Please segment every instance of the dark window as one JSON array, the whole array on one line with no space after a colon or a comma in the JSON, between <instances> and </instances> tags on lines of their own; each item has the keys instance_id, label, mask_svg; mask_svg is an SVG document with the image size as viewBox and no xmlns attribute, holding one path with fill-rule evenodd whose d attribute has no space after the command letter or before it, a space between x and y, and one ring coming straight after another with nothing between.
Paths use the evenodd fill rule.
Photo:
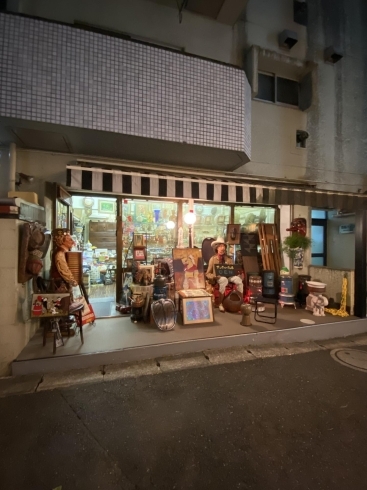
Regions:
<instances>
[{"instance_id":1,"label":"dark window","mask_svg":"<svg viewBox=\"0 0 367 490\"><path fill-rule=\"evenodd\" d=\"M267 75L260 73L258 75L258 91L257 98L263 100L275 102L275 77L271 75Z\"/></svg>"},{"instance_id":2,"label":"dark window","mask_svg":"<svg viewBox=\"0 0 367 490\"><path fill-rule=\"evenodd\" d=\"M291 105L298 106L299 102L299 83L295 81L279 77L277 77L277 102L283 103Z\"/></svg>"}]
</instances>

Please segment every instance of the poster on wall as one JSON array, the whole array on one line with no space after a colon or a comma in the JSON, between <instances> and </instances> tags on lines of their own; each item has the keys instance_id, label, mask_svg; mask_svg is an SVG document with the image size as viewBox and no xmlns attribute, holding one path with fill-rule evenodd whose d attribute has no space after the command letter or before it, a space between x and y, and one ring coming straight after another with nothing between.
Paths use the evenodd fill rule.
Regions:
<instances>
[{"instance_id":1,"label":"poster on wall","mask_svg":"<svg viewBox=\"0 0 367 490\"><path fill-rule=\"evenodd\" d=\"M176 248L172 250L173 256L173 264L175 288L176 291L187 289L196 289L205 288L205 280L202 253L200 249L194 248Z\"/></svg>"}]
</instances>

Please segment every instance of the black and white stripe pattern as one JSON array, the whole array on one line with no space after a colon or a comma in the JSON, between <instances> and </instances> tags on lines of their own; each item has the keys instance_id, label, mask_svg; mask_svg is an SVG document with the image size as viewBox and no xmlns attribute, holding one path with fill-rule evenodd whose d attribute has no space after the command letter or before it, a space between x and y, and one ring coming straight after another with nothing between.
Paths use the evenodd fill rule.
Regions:
<instances>
[{"instance_id":1,"label":"black and white stripe pattern","mask_svg":"<svg viewBox=\"0 0 367 490\"><path fill-rule=\"evenodd\" d=\"M116 195L192 199L217 202L240 203L275 205L303 205L315 208L344 209L350 210L367 209L367 196L363 195L310 189L297 189L289 187L280 187L260 185L254 185L232 181L223 181L200 178L165 175L161 175L150 173L145 174L141 173L72 166L67 166L67 186L70 190L79 191L90 191L94 193L108 193Z\"/></svg>"}]
</instances>

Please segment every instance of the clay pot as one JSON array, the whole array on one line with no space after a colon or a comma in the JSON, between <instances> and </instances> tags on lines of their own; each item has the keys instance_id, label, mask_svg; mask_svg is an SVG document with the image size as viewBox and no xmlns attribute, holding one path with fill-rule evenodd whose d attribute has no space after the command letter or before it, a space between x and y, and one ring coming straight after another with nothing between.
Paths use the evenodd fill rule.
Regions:
<instances>
[{"instance_id":1,"label":"clay pot","mask_svg":"<svg viewBox=\"0 0 367 490\"><path fill-rule=\"evenodd\" d=\"M226 297L223 301L223 305L226 311L232 312L235 313L239 311L243 301L242 295L236 290L234 290L228 295Z\"/></svg>"}]
</instances>

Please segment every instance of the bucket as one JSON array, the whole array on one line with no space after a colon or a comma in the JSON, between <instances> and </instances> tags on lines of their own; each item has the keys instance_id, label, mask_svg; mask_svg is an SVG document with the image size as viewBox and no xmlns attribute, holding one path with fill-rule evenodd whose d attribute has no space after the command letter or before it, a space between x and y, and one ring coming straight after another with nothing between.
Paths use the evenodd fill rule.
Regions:
<instances>
[{"instance_id":1,"label":"bucket","mask_svg":"<svg viewBox=\"0 0 367 490\"><path fill-rule=\"evenodd\" d=\"M262 291L264 296L273 296L276 294L275 283L275 272L270 270L264 270L263 273L263 286Z\"/></svg>"},{"instance_id":2,"label":"bucket","mask_svg":"<svg viewBox=\"0 0 367 490\"><path fill-rule=\"evenodd\" d=\"M309 293L316 293L318 294L325 293L326 289L326 284L324 283L319 282L315 281L306 281L308 288Z\"/></svg>"},{"instance_id":3,"label":"bucket","mask_svg":"<svg viewBox=\"0 0 367 490\"><path fill-rule=\"evenodd\" d=\"M290 276L282 276L281 279L280 291L283 295L283 293L286 295L293 295L293 278Z\"/></svg>"}]
</instances>

